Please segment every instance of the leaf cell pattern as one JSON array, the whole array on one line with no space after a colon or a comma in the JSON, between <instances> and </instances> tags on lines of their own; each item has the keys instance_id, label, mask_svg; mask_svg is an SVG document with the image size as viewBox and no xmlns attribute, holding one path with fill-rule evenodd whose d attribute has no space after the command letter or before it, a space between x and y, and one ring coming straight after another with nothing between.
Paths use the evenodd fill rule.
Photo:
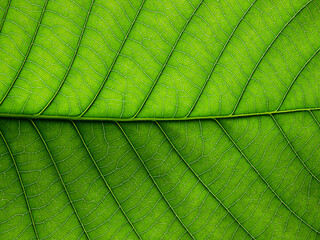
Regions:
<instances>
[{"instance_id":1,"label":"leaf cell pattern","mask_svg":"<svg viewBox=\"0 0 320 240\"><path fill-rule=\"evenodd\" d=\"M1 61L0 112L3 115L13 114L19 116L81 118L106 120L137 119L186 119L234 116L294 111L298 109L315 110L319 108L319 42L319 0L301 1L204 1L181 0L168 3L167 1L85 1L78 3L71 1L51 1L27 2L11 1L1 7L2 11L0 46Z\"/></svg>"},{"instance_id":2,"label":"leaf cell pattern","mask_svg":"<svg viewBox=\"0 0 320 240\"><path fill-rule=\"evenodd\" d=\"M9 0L0 2L0 239L294 239L320 239L320 57L320 0L279 1L251 0L240 1L234 0L110 0L35 0L27 1Z\"/></svg>"},{"instance_id":3,"label":"leaf cell pattern","mask_svg":"<svg viewBox=\"0 0 320 240\"><path fill-rule=\"evenodd\" d=\"M2 236L37 236L41 239L50 238L81 238L94 239L98 238L177 239L248 239L265 238L288 239L318 239L319 233L320 164L312 159L320 159L320 126L313 120L318 113L298 112L271 116L247 117L226 119L165 122L93 122L38 120L1 120L1 163L1 194L8 197L1 205Z\"/></svg>"}]
</instances>

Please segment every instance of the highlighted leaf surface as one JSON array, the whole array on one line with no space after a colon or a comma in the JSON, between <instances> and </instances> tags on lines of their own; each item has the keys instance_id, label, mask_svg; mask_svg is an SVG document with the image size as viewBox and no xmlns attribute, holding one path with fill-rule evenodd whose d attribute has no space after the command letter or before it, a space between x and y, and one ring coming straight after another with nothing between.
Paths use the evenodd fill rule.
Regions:
<instances>
[{"instance_id":1,"label":"highlighted leaf surface","mask_svg":"<svg viewBox=\"0 0 320 240\"><path fill-rule=\"evenodd\" d=\"M4 239L294 239L320 239L320 55L320 1L282 1L186 0L164 1L145 0L139 1L122 0L102 1L35 0L25 1L12 0L0 2L0 237Z\"/></svg>"}]
</instances>

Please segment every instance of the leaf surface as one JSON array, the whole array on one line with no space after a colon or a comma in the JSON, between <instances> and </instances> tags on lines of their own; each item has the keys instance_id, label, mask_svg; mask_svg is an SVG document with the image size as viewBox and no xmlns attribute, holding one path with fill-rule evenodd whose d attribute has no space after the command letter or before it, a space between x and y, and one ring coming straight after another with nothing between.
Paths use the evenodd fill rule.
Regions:
<instances>
[{"instance_id":1,"label":"leaf surface","mask_svg":"<svg viewBox=\"0 0 320 240\"><path fill-rule=\"evenodd\" d=\"M20 1L13 0L0 2L0 239L293 239L319 239L320 229L320 75L320 4L319 0L299 1L233 1L193 0L163 1L141 0L94 1L44 0Z\"/></svg>"}]
</instances>

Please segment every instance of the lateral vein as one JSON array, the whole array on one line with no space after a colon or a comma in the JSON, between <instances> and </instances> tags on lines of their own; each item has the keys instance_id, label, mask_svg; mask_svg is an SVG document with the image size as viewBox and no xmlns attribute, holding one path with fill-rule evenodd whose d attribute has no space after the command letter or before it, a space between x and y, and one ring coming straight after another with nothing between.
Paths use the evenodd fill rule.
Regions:
<instances>
[{"instance_id":1,"label":"lateral vein","mask_svg":"<svg viewBox=\"0 0 320 240\"><path fill-rule=\"evenodd\" d=\"M112 196L119 207L121 211L132 228L139 239L142 239L131 221L125 212L110 186L107 181L100 169L93 157L90 150L89 149L83 138L82 133L81 135L80 131L76 125L73 121L71 121L73 126L75 129L77 133L80 138L82 143L91 159L95 166L95 167L99 173L99 174L107 187Z\"/></svg>"},{"instance_id":2,"label":"lateral vein","mask_svg":"<svg viewBox=\"0 0 320 240\"><path fill-rule=\"evenodd\" d=\"M45 12L47 7L48 1L50 0L46 0L44 7L43 6L42 11L38 22L37 25L35 32L31 41L28 48L27 52L19 69L12 82L9 87L0 101L0 106L4 101L5 99L8 95L11 90L12 90L13 86L20 75L21 72L25 64L30 53L31 49L33 45L38 32L40 26Z\"/></svg>"},{"instance_id":3,"label":"lateral vein","mask_svg":"<svg viewBox=\"0 0 320 240\"><path fill-rule=\"evenodd\" d=\"M81 33L77 43L77 45L70 63L68 68L66 72L57 89L54 94L49 101L41 111L37 113L37 115L41 115L49 106L52 103L62 87L66 80L72 67L79 50L84 33L87 25L88 20L92 10L93 5L95 0L92 0L91 4L86 17Z\"/></svg>"},{"instance_id":4,"label":"lateral vein","mask_svg":"<svg viewBox=\"0 0 320 240\"><path fill-rule=\"evenodd\" d=\"M187 162L182 155L178 150L169 137L161 126L157 121L156 123L157 125L160 130L172 147L182 160L185 164L199 181L206 189L219 203L228 213L241 228L253 239L255 239L255 238L240 222L231 212L224 204L211 190L203 181L193 169Z\"/></svg>"},{"instance_id":5,"label":"lateral vein","mask_svg":"<svg viewBox=\"0 0 320 240\"><path fill-rule=\"evenodd\" d=\"M5 12L0 25L0 34L2 29L7 16L11 3L11 0L9 0L7 4Z\"/></svg>"},{"instance_id":6,"label":"lateral vein","mask_svg":"<svg viewBox=\"0 0 320 240\"><path fill-rule=\"evenodd\" d=\"M185 117L189 117L192 112L196 106L203 92L213 73L220 59L224 52L224 51L230 42L235 32L238 28L240 24L248 13L252 7L253 7L257 0L254 0L247 10L245 11L243 15L240 19L236 25L233 29L226 42L220 52L213 66L200 91L194 103L189 111Z\"/></svg>"},{"instance_id":7,"label":"lateral vein","mask_svg":"<svg viewBox=\"0 0 320 240\"><path fill-rule=\"evenodd\" d=\"M234 114L247 87L254 74L264 57L281 34L296 16L314 0L309 0L306 4L301 7L289 20L283 27L275 37L266 49L256 64L254 68L246 82L237 101L235 106L231 114L232 115Z\"/></svg>"},{"instance_id":8,"label":"lateral vein","mask_svg":"<svg viewBox=\"0 0 320 240\"><path fill-rule=\"evenodd\" d=\"M50 150L45 140L40 131L36 125L33 120L30 120L31 123L35 129L39 136L46 149L47 153L48 153L58 175L61 183L62 183L64 190L72 207L77 219L81 226L85 234L87 239L90 240L90 238L86 230L76 209L70 196L66 186L61 175L59 170L54 160Z\"/></svg>"},{"instance_id":9,"label":"lateral vein","mask_svg":"<svg viewBox=\"0 0 320 240\"><path fill-rule=\"evenodd\" d=\"M38 240L39 240L38 232L37 231L35 222L33 216L29 201L28 200L27 194L23 183L17 163L11 150L11 149L2 132L0 130L0 134L7 148L11 158L13 161L19 180L24 196L24 197L28 210L31 220L34 232L35 232L36 238Z\"/></svg>"},{"instance_id":10,"label":"lateral vein","mask_svg":"<svg viewBox=\"0 0 320 240\"><path fill-rule=\"evenodd\" d=\"M276 119L271 113L270 115L277 127L280 131L283 136L290 147L291 149L302 164L304 167L314 179L320 183L320 180L313 174L309 168L304 162L301 158L300 156L293 146L284 132L282 128Z\"/></svg>"},{"instance_id":11,"label":"lateral vein","mask_svg":"<svg viewBox=\"0 0 320 240\"><path fill-rule=\"evenodd\" d=\"M203 2L205 0L201 0L183 27L176 40L174 44L163 65L160 71L152 85L148 93L144 99L142 103L137 111L132 117L132 118L136 118L136 117L141 111L148 99L150 95L161 76L163 72L166 67L169 60L173 54L174 51L183 34L184 33L186 28L197 11Z\"/></svg>"},{"instance_id":12,"label":"lateral vein","mask_svg":"<svg viewBox=\"0 0 320 240\"><path fill-rule=\"evenodd\" d=\"M215 122L219 125L222 130L237 149L244 158L255 172L256 172L261 179L267 186L277 198L289 211L292 214L297 218L303 223L318 234L320 234L320 231L319 231L309 224L294 212L280 197L275 191L261 174L255 167L251 162L240 148L229 134L227 131L220 122L216 119L215 118Z\"/></svg>"},{"instance_id":13,"label":"lateral vein","mask_svg":"<svg viewBox=\"0 0 320 240\"><path fill-rule=\"evenodd\" d=\"M161 195L164 200L172 212L183 227L191 238L195 240L195 239L189 230L184 224L171 205L164 195L160 189L160 188L157 183L153 177L151 173L142 159L140 155L134 146L129 137L124 130L120 124L121 123L116 122L119 128L134 151L136 155L139 159L146 171L150 177L153 183L156 187L158 191Z\"/></svg>"},{"instance_id":14,"label":"lateral vein","mask_svg":"<svg viewBox=\"0 0 320 240\"><path fill-rule=\"evenodd\" d=\"M113 61L108 71L106 76L100 86L94 97L87 107L86 108L78 117L82 117L89 109L93 104L102 90L103 87L107 81L112 71L121 52L130 33L133 28L140 13L146 0L143 0L143 1L140 6L133 21L132 22L130 27L117 53L113 60Z\"/></svg>"}]
</instances>

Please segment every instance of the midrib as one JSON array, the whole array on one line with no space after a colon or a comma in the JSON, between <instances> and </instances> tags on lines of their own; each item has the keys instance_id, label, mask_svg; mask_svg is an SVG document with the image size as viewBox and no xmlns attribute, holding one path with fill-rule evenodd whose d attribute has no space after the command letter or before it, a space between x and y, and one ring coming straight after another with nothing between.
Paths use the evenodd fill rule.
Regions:
<instances>
[{"instance_id":1,"label":"midrib","mask_svg":"<svg viewBox=\"0 0 320 240\"><path fill-rule=\"evenodd\" d=\"M112 121L127 122L150 121L183 121L194 120L217 119L223 119L243 117L264 116L272 115L277 114L281 114L298 112L311 111L315 111L320 110L320 108L304 108L300 109L296 109L276 111L265 112L255 113L237 114L229 115L214 115L206 116L184 117L173 117L169 118L165 117L161 118L157 117L143 118L127 118L105 117L89 117L69 116L47 115L20 114L0 113L0 118L15 118L22 119L20 118L29 119L41 119L62 120L85 121Z\"/></svg>"}]
</instances>

